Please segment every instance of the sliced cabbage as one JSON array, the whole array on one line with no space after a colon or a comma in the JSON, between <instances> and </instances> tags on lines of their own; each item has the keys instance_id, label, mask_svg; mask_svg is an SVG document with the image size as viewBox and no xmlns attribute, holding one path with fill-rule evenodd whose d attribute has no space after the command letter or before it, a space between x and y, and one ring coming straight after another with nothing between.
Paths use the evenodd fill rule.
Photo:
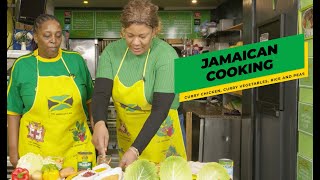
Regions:
<instances>
[{"instance_id":1,"label":"sliced cabbage","mask_svg":"<svg viewBox=\"0 0 320 180\"><path fill-rule=\"evenodd\" d=\"M212 162L207 164L202 168L201 168L197 176L197 180L230 180L230 179L229 175L226 169L221 165L215 162Z\"/></svg>"},{"instance_id":2,"label":"sliced cabbage","mask_svg":"<svg viewBox=\"0 0 320 180\"><path fill-rule=\"evenodd\" d=\"M163 161L160 167L160 179L163 180L192 180L192 174L191 169L187 161L183 158L179 156L170 156Z\"/></svg>"},{"instance_id":3,"label":"sliced cabbage","mask_svg":"<svg viewBox=\"0 0 320 180\"><path fill-rule=\"evenodd\" d=\"M18 160L18 162L17 167L24 168L28 169L29 173L30 174L38 170L40 170L40 172L43 165L43 159L41 155L37 155L33 153L27 153Z\"/></svg>"},{"instance_id":4,"label":"sliced cabbage","mask_svg":"<svg viewBox=\"0 0 320 180\"><path fill-rule=\"evenodd\" d=\"M138 160L134 162L126 168L124 176L124 180L159 180L159 176L157 175L156 168L155 164L147 160L141 159Z\"/></svg>"}]
</instances>

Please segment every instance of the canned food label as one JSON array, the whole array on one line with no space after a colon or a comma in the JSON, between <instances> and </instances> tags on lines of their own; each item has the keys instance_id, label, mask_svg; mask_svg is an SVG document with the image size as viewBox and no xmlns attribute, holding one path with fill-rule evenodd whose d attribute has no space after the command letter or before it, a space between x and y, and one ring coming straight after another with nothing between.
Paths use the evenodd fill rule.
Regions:
<instances>
[{"instance_id":1,"label":"canned food label","mask_svg":"<svg viewBox=\"0 0 320 180\"><path fill-rule=\"evenodd\" d=\"M229 175L231 180L233 179L233 160L229 159L219 159L219 164L221 164L227 171Z\"/></svg>"},{"instance_id":2,"label":"canned food label","mask_svg":"<svg viewBox=\"0 0 320 180\"><path fill-rule=\"evenodd\" d=\"M77 165L77 170L79 171L83 170L92 169L92 166L93 156L92 152L80 152L78 153L77 162L78 162Z\"/></svg>"}]
</instances>

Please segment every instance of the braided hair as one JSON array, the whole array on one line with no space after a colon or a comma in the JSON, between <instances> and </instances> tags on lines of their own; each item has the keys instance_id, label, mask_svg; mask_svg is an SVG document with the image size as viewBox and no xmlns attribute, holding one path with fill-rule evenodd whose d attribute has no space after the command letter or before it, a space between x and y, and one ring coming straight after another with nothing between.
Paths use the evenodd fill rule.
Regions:
<instances>
[{"instance_id":1,"label":"braided hair","mask_svg":"<svg viewBox=\"0 0 320 180\"><path fill-rule=\"evenodd\" d=\"M33 32L36 33L37 31L43 23L49 20L53 20L57 22L61 25L59 21L55 16L48 14L42 14L40 15L35 19L33 27Z\"/></svg>"}]
</instances>

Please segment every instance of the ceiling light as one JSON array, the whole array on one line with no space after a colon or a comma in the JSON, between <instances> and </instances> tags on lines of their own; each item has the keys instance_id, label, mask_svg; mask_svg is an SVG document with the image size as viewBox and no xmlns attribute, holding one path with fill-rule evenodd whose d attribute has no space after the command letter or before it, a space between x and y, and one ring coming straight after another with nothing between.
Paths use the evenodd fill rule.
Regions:
<instances>
[{"instance_id":1,"label":"ceiling light","mask_svg":"<svg viewBox=\"0 0 320 180\"><path fill-rule=\"evenodd\" d=\"M191 1L193 4L197 3L197 0L193 0Z\"/></svg>"},{"instance_id":2,"label":"ceiling light","mask_svg":"<svg viewBox=\"0 0 320 180\"><path fill-rule=\"evenodd\" d=\"M88 1L84 0L86 1L83 1L84 4L88 4Z\"/></svg>"}]
</instances>

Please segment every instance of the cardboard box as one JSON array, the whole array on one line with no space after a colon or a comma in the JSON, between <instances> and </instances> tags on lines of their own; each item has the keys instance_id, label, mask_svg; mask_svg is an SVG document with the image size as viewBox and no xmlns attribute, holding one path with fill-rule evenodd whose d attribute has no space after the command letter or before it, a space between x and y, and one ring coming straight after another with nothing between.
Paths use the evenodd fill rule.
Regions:
<instances>
[{"instance_id":1,"label":"cardboard box","mask_svg":"<svg viewBox=\"0 0 320 180\"><path fill-rule=\"evenodd\" d=\"M221 30L222 31L227 29L233 26L233 19L220 19L219 21L218 30Z\"/></svg>"}]
</instances>

